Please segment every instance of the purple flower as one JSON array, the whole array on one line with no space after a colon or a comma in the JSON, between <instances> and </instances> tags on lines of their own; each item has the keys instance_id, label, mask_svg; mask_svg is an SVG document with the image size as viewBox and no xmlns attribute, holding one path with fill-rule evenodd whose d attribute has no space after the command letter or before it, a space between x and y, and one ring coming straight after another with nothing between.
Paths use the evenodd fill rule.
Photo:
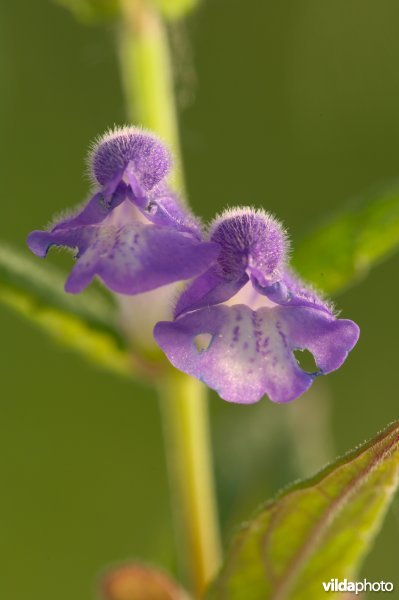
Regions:
<instances>
[{"instance_id":1,"label":"purple flower","mask_svg":"<svg viewBox=\"0 0 399 600\"><path fill-rule=\"evenodd\" d=\"M177 303L174 322L159 322L154 329L155 339L175 367L203 381L228 401L242 403L254 403L267 394L272 401L282 403L291 401L307 390L317 376L328 373L340 367L357 341L360 332L355 322L336 318L332 306L297 278L287 266L288 241L281 224L265 212L244 208L227 211L212 224L209 239L220 246L219 257L212 267L189 284ZM306 349L311 352L317 365L317 372L305 372L299 365L293 351Z\"/></svg>"},{"instance_id":2,"label":"purple flower","mask_svg":"<svg viewBox=\"0 0 399 600\"><path fill-rule=\"evenodd\" d=\"M191 278L204 272L215 259L218 252L217 244L203 242L199 225L193 216L181 206L176 196L171 193L165 181L170 169L170 155L158 138L151 134L133 127L125 127L107 133L95 144L90 156L90 167L96 186L95 193L83 208L75 214L58 222L48 231L33 231L27 239L30 248L37 256L44 257L52 245L65 246L77 250L77 261L65 285L66 292L79 293L98 275L111 290L124 294L137 294L174 282Z\"/></svg>"}]
</instances>

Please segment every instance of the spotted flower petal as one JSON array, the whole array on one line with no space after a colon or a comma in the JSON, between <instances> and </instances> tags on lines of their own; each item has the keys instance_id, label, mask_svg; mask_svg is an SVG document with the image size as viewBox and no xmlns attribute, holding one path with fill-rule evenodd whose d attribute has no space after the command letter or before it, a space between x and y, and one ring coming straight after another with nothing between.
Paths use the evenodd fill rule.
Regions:
<instances>
[{"instance_id":1,"label":"spotted flower petal","mask_svg":"<svg viewBox=\"0 0 399 600\"><path fill-rule=\"evenodd\" d=\"M217 248L212 244L199 242L193 238L184 236L174 230L138 223L132 223L119 227L111 227L95 228L89 245L74 267L66 284L66 292L77 293L82 291L96 275L113 291L124 294L138 294L174 282L191 278L194 274L203 271L217 254Z\"/></svg>"},{"instance_id":2,"label":"spotted flower petal","mask_svg":"<svg viewBox=\"0 0 399 600\"><path fill-rule=\"evenodd\" d=\"M294 274L287 265L287 239L281 225L266 213L246 208L228 211L216 220L211 229L210 239L221 248L215 264L189 284L177 302L173 322L159 322L154 329L155 339L173 364L183 371L200 379L216 390L222 398L232 402L253 403L266 394L275 402L289 402L306 391L316 377L334 370L340 366L358 339L359 331L356 324L348 320L338 320L333 313L332 306ZM313 373L304 372L295 357L294 350L309 350L317 363L317 371Z\"/></svg>"},{"instance_id":3,"label":"spotted flower petal","mask_svg":"<svg viewBox=\"0 0 399 600\"><path fill-rule=\"evenodd\" d=\"M226 306L220 305L192 312L173 322L159 322L154 329L155 339L175 367L199 379L217 391L222 398L228 401L242 403L255 403L266 393L273 402L283 403L291 401L307 390L316 376L338 369L358 339L358 328L352 321L338 320L322 312L307 308L296 309L283 307L263 308L253 311L245 305ZM319 370L315 373L306 373L299 366L294 354L295 349L307 349L312 352Z\"/></svg>"}]
</instances>

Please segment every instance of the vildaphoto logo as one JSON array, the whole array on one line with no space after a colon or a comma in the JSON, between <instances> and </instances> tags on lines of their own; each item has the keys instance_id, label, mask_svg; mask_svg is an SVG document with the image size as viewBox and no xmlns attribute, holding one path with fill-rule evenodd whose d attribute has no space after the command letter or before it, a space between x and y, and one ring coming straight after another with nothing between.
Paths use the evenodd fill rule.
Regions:
<instances>
[{"instance_id":1,"label":"vildaphoto logo","mask_svg":"<svg viewBox=\"0 0 399 600\"><path fill-rule=\"evenodd\" d=\"M394 586L392 582L387 582L383 581L377 582L370 582L365 579L362 581L353 582L346 579L341 581L337 579L331 579L330 581L322 583L325 592L354 592L356 595L365 591L376 592L393 592Z\"/></svg>"}]
</instances>

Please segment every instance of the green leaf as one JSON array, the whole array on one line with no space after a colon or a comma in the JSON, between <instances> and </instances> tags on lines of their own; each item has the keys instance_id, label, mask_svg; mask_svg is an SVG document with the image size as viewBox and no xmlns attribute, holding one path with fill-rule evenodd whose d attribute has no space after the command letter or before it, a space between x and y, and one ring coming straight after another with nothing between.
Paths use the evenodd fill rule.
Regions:
<instances>
[{"instance_id":1,"label":"green leaf","mask_svg":"<svg viewBox=\"0 0 399 600\"><path fill-rule=\"evenodd\" d=\"M365 444L329 466L310 480L296 484L282 493L272 502L268 504L235 536L228 553L223 569L207 595L208 600L318 600L326 595L321 582L327 582L332 578L354 580L361 561L373 541L398 484L399 466L399 422L395 422L370 442Z\"/></svg>"},{"instance_id":2,"label":"green leaf","mask_svg":"<svg viewBox=\"0 0 399 600\"><path fill-rule=\"evenodd\" d=\"M4 245L0 245L0 302L14 310L45 330L63 344L77 351L103 367L119 374L132 375L132 362L116 326L113 307L109 300L101 294L89 290L78 296L71 295L64 293L64 282L67 277L48 264L42 265L38 259L31 258Z\"/></svg>"},{"instance_id":3,"label":"green leaf","mask_svg":"<svg viewBox=\"0 0 399 600\"><path fill-rule=\"evenodd\" d=\"M333 216L308 234L296 247L293 258L296 270L306 279L327 292L338 292L365 276L371 267L385 259L399 247L399 189L397 184L395 187L374 193L367 197L356 201L338 214Z\"/></svg>"},{"instance_id":4,"label":"green leaf","mask_svg":"<svg viewBox=\"0 0 399 600\"><path fill-rule=\"evenodd\" d=\"M119 5L119 0L53 0L58 4L70 10L78 20L84 23L89 24L108 21L116 18L120 12Z\"/></svg>"}]
</instances>

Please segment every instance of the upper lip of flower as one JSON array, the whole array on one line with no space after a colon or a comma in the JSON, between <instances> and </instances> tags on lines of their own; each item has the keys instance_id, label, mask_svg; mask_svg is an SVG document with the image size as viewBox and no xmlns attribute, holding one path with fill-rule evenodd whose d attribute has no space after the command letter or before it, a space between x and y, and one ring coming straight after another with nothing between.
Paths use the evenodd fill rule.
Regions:
<instances>
[{"instance_id":1,"label":"upper lip of flower","mask_svg":"<svg viewBox=\"0 0 399 600\"><path fill-rule=\"evenodd\" d=\"M129 164L138 184L146 193L167 177L170 171L172 162L170 154L165 146L156 135L136 127L127 126L118 127L108 131L95 142L89 154L88 167L93 179L103 186L120 173L125 173L129 176Z\"/></svg>"},{"instance_id":2,"label":"upper lip of flower","mask_svg":"<svg viewBox=\"0 0 399 600\"><path fill-rule=\"evenodd\" d=\"M277 220L270 215L262 211L245 207L227 211L220 216L211 224L209 236L210 241L219 244L220 252L216 263L205 273L191 284L181 296L175 308L175 318L192 310L226 301L233 297L238 291L250 281L255 286L262 286L266 288L280 280L285 269L288 246L287 236L285 231Z\"/></svg>"},{"instance_id":3,"label":"upper lip of flower","mask_svg":"<svg viewBox=\"0 0 399 600\"><path fill-rule=\"evenodd\" d=\"M260 294L276 304L296 306L308 306L333 314L332 304L328 302L310 286L303 283L287 265L287 257L289 246L286 232L276 219L264 211L245 207L226 211L211 224L209 237L211 241L219 244L220 252L217 261L203 274L194 280L181 295L176 305L174 314L175 318L193 310L231 300L248 282Z\"/></svg>"}]
</instances>

